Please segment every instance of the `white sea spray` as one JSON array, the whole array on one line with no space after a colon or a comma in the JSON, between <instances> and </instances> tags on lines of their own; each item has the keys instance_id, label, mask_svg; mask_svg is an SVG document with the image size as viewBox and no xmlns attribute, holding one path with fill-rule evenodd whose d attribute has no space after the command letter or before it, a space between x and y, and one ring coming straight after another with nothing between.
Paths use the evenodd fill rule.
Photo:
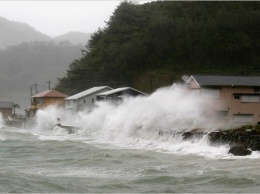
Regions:
<instances>
[{"instance_id":1,"label":"white sea spray","mask_svg":"<svg viewBox=\"0 0 260 194\"><path fill-rule=\"evenodd\" d=\"M0 114L0 128L4 127L4 121L1 111Z\"/></svg>"},{"instance_id":2,"label":"white sea spray","mask_svg":"<svg viewBox=\"0 0 260 194\"><path fill-rule=\"evenodd\" d=\"M106 102L98 102L97 106L91 111L87 109L83 111L74 114L59 107L51 106L43 110L38 111L36 116L37 124L35 131L45 134L39 138L44 140L49 139L54 139L61 140L70 139L88 142L90 140L94 143L106 144L133 149L146 149L164 152L171 152L181 154L191 154L204 155L210 157L218 157L227 154L228 146L221 146L214 148L209 145L207 135L200 139L192 139L188 141L183 141L182 135L172 136L174 135L160 136L159 131L169 131L172 133L190 131L197 129L202 129L209 132L215 124L214 118L210 118L204 115L209 111L209 107L205 104L204 100L196 94L180 88L168 89L170 88L163 88L156 91L152 94L146 97L132 97L124 98L122 102L118 105ZM59 117L62 125L74 125L80 128L75 133L70 135L68 129L55 126Z\"/></svg>"}]
</instances>

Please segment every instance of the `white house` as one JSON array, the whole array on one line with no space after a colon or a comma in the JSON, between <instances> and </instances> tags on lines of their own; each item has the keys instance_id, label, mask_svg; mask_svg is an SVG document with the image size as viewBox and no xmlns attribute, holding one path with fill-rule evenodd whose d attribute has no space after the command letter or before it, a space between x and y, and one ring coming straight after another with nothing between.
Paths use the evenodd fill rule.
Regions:
<instances>
[{"instance_id":1,"label":"white house","mask_svg":"<svg viewBox=\"0 0 260 194\"><path fill-rule=\"evenodd\" d=\"M113 89L107 86L101 86L99 87L94 87L79 93L72 96L70 96L65 99L66 105L66 109L68 110L75 111L73 112L81 111L85 109L87 109L91 110L95 105L97 94L111 90Z\"/></svg>"},{"instance_id":2,"label":"white house","mask_svg":"<svg viewBox=\"0 0 260 194\"><path fill-rule=\"evenodd\" d=\"M116 103L122 101L122 97L125 96L129 96L133 97L140 96L146 96L148 95L144 93L133 88L129 87L121 87L123 88L119 88L111 90L106 92L100 93L97 96L97 100L100 101L110 101Z\"/></svg>"}]
</instances>

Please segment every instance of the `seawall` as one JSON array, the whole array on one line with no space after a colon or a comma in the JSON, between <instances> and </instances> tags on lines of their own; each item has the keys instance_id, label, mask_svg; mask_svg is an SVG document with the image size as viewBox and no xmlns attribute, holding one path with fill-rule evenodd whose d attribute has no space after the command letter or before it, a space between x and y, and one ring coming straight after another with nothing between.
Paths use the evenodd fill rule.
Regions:
<instances>
[{"instance_id":1,"label":"seawall","mask_svg":"<svg viewBox=\"0 0 260 194\"><path fill-rule=\"evenodd\" d=\"M201 138L208 135L208 139L211 145L220 145L227 144L231 146L237 145L241 145L244 147L253 151L260 151L260 135L259 131L255 130L250 130L246 131L221 131L207 132L209 133L203 132L181 132L165 131L161 131L160 130L159 135L163 136L166 135L170 135L174 137L182 137L183 140L190 140L194 138Z\"/></svg>"}]
</instances>

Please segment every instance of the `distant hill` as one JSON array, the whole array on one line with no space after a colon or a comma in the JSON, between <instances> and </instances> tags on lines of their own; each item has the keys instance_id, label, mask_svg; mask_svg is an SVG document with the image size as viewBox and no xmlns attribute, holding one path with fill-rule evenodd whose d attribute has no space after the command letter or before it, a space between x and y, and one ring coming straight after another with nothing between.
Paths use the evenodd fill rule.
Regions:
<instances>
[{"instance_id":1,"label":"distant hill","mask_svg":"<svg viewBox=\"0 0 260 194\"><path fill-rule=\"evenodd\" d=\"M8 20L2 17L0 17L0 49L4 49L8 46L15 45L17 45L23 42L38 41L50 41L51 39L52 38L36 30L27 24Z\"/></svg>"},{"instance_id":2,"label":"distant hill","mask_svg":"<svg viewBox=\"0 0 260 194\"><path fill-rule=\"evenodd\" d=\"M0 51L0 100L10 100L20 105L22 113L24 113L24 109L30 105L30 92L29 87L36 82L38 86L37 89L39 92L48 89L48 85L46 82L50 80L52 82L51 87L53 88L57 82L57 78L64 76L69 65L72 61L81 57L81 46L75 46L67 42L61 42L57 44L53 42L32 42L28 43L23 43L19 45L15 46L10 46L6 49ZM36 89L35 86L32 90L33 94L35 94Z\"/></svg>"},{"instance_id":3,"label":"distant hill","mask_svg":"<svg viewBox=\"0 0 260 194\"><path fill-rule=\"evenodd\" d=\"M62 41L66 41L66 40L73 44L73 45L86 44L87 44L87 42L90 38L91 37L91 33L74 32L70 32L63 35L59 36L53 38L54 41L58 43L58 42Z\"/></svg>"},{"instance_id":4,"label":"distant hill","mask_svg":"<svg viewBox=\"0 0 260 194\"><path fill-rule=\"evenodd\" d=\"M24 42L45 41L53 41L56 43L69 41L72 45L86 45L91 36L91 33L73 32L69 32L63 35L52 38L36 30L32 27L27 24L19 22L13 21L11 21L0 16L0 49L4 49L10 46L18 45Z\"/></svg>"},{"instance_id":5,"label":"distant hill","mask_svg":"<svg viewBox=\"0 0 260 194\"><path fill-rule=\"evenodd\" d=\"M36 30L32 27L24 23L7 20L6 18L0 17L0 93L0 100L10 100L20 105L22 109L16 110L20 113L24 113L24 109L29 107L30 103L30 86L35 83L37 84L37 88L38 92L48 89L47 81L52 81L51 87L53 88L57 82L57 78L62 77L66 74L66 70L73 61L80 58L83 55L81 51L87 43L91 35L92 34L88 34L77 32L71 32L58 37L52 38ZM33 95L37 91L35 86L32 89Z\"/></svg>"}]
</instances>

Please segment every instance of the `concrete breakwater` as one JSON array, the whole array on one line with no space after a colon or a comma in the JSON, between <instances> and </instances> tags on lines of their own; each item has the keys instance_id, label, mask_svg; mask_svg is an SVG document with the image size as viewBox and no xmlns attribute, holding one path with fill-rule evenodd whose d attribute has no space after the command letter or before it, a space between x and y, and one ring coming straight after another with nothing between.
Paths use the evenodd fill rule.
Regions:
<instances>
[{"instance_id":1,"label":"concrete breakwater","mask_svg":"<svg viewBox=\"0 0 260 194\"><path fill-rule=\"evenodd\" d=\"M231 147L234 146L238 145L242 146L246 149L249 149L253 151L260 151L260 135L259 131L253 130L248 130L246 131L224 131L204 132L184 132L164 131L159 131L159 135L161 136L170 135L174 137L180 137L184 140L189 140L201 138L205 136L208 136L209 143L213 145L213 146L227 144Z\"/></svg>"}]
</instances>

